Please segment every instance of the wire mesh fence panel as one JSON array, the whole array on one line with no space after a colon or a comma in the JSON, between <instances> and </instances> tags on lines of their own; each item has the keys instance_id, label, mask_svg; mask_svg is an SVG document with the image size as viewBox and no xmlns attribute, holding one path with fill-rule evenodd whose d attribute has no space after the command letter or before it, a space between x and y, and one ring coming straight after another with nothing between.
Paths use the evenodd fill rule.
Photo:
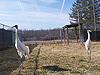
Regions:
<instances>
[{"instance_id":1,"label":"wire mesh fence panel","mask_svg":"<svg viewBox=\"0 0 100 75\"><path fill-rule=\"evenodd\" d=\"M10 47L10 46L15 44L15 29L14 28L1 23L0 24L0 50L2 50L6 48ZM21 33L18 33L19 38L22 42L21 36Z\"/></svg>"},{"instance_id":2,"label":"wire mesh fence panel","mask_svg":"<svg viewBox=\"0 0 100 75\"><path fill-rule=\"evenodd\" d=\"M1 29L0 32L0 44L4 44L7 45L7 44L11 45L12 43L12 31L8 31L8 30Z\"/></svg>"},{"instance_id":3,"label":"wire mesh fence panel","mask_svg":"<svg viewBox=\"0 0 100 75\"><path fill-rule=\"evenodd\" d=\"M93 31L90 33L91 37L90 37L92 41L100 41L100 31ZM84 41L86 41L88 37L87 31L83 31L83 35Z\"/></svg>"}]
</instances>

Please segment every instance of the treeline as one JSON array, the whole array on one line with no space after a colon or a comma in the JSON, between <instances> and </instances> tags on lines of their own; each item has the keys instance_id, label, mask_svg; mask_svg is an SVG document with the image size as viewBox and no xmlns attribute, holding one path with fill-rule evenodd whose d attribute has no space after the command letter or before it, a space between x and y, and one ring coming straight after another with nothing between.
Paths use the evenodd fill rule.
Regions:
<instances>
[{"instance_id":1,"label":"treeline","mask_svg":"<svg viewBox=\"0 0 100 75\"><path fill-rule=\"evenodd\" d=\"M82 23L83 23L85 28L91 28L95 30L96 27L97 29L100 25L100 0L75 0L77 1L73 3L73 5L70 10L73 11L69 14L70 16L70 22L73 23L78 23L78 16L80 21Z\"/></svg>"},{"instance_id":2,"label":"treeline","mask_svg":"<svg viewBox=\"0 0 100 75\"><path fill-rule=\"evenodd\" d=\"M55 40L60 38L60 30L62 29L59 28L57 29L51 29L47 30L49 29L45 30L23 30L22 32L22 36L23 40L27 40L27 38L30 38L28 39L33 38L37 40L42 40L40 41L45 40Z\"/></svg>"}]
</instances>

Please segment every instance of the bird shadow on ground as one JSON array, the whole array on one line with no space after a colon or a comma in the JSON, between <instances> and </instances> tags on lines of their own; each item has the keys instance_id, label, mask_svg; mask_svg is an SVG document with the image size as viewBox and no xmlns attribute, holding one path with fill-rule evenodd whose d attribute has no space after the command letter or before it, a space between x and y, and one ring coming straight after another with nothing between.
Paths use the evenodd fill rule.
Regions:
<instances>
[{"instance_id":1,"label":"bird shadow on ground","mask_svg":"<svg viewBox=\"0 0 100 75\"><path fill-rule=\"evenodd\" d=\"M30 52L31 53L34 48L38 46L38 44L29 44L26 46L29 46Z\"/></svg>"},{"instance_id":2,"label":"bird shadow on ground","mask_svg":"<svg viewBox=\"0 0 100 75\"><path fill-rule=\"evenodd\" d=\"M34 75L36 75L36 71L38 68L38 58L40 53L41 45L38 50L38 51L35 61L35 68ZM42 43L42 45L43 45L43 44Z\"/></svg>"},{"instance_id":3,"label":"bird shadow on ground","mask_svg":"<svg viewBox=\"0 0 100 75\"><path fill-rule=\"evenodd\" d=\"M43 69L46 69L54 71L71 71L71 69L65 69L55 65L53 66L43 66Z\"/></svg>"}]
</instances>

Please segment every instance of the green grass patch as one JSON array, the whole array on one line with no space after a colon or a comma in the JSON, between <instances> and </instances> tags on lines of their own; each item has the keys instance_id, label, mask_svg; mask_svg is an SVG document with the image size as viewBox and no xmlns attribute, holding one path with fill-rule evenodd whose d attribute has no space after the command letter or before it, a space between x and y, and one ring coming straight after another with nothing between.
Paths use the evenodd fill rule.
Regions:
<instances>
[{"instance_id":1,"label":"green grass patch","mask_svg":"<svg viewBox=\"0 0 100 75\"><path fill-rule=\"evenodd\" d=\"M81 72L77 70L74 70L70 72L73 74L77 74L81 73Z\"/></svg>"},{"instance_id":2,"label":"green grass patch","mask_svg":"<svg viewBox=\"0 0 100 75\"><path fill-rule=\"evenodd\" d=\"M85 59L80 59L77 61L82 62L87 62L87 60Z\"/></svg>"}]
</instances>

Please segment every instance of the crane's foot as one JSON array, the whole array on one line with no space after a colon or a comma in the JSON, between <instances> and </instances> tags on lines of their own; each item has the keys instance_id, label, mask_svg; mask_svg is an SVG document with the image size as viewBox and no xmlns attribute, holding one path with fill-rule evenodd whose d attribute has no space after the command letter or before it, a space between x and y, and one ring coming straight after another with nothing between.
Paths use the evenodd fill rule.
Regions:
<instances>
[{"instance_id":1,"label":"crane's foot","mask_svg":"<svg viewBox=\"0 0 100 75\"><path fill-rule=\"evenodd\" d=\"M19 72L20 74L20 71Z\"/></svg>"},{"instance_id":2,"label":"crane's foot","mask_svg":"<svg viewBox=\"0 0 100 75\"><path fill-rule=\"evenodd\" d=\"M20 67L19 69L19 74L20 72Z\"/></svg>"}]
</instances>

